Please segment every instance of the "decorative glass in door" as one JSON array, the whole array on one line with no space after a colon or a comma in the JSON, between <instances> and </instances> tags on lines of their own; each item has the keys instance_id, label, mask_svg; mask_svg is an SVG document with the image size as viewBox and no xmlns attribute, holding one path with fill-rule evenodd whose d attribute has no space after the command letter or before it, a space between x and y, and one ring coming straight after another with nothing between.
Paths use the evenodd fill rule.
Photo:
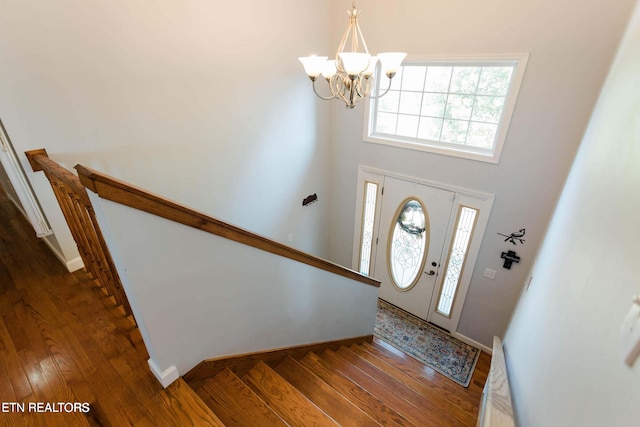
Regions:
<instances>
[{"instance_id":1,"label":"decorative glass in door","mask_svg":"<svg viewBox=\"0 0 640 427\"><path fill-rule=\"evenodd\" d=\"M365 184L365 191L363 213L361 237L359 268L359 272L366 275L370 274L372 250L373 250L373 234L376 217L375 218L377 200L378 184L366 181Z\"/></svg>"},{"instance_id":2,"label":"decorative glass in door","mask_svg":"<svg viewBox=\"0 0 640 427\"><path fill-rule=\"evenodd\" d=\"M458 214L456 230L452 242L446 264L447 268L437 304L437 313L450 318L460 280L465 264L467 258L467 254L476 224L478 209L465 206L460 206Z\"/></svg>"},{"instance_id":3,"label":"decorative glass in door","mask_svg":"<svg viewBox=\"0 0 640 427\"><path fill-rule=\"evenodd\" d=\"M400 290L409 290L416 284L424 267L429 240L428 221L428 215L420 202L416 199L411 198L403 202L398 210L395 222L393 223L389 243L388 258L389 270L393 284Z\"/></svg>"}]
</instances>

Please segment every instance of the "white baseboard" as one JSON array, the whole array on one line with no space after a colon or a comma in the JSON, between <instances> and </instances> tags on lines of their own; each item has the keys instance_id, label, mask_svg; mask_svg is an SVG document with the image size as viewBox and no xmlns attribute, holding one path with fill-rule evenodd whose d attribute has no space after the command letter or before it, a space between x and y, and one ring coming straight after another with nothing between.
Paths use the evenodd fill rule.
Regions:
<instances>
[{"instance_id":1,"label":"white baseboard","mask_svg":"<svg viewBox=\"0 0 640 427\"><path fill-rule=\"evenodd\" d=\"M160 369L154 361L150 358L148 361L151 371L155 376L164 388L167 388L168 386L179 378L179 373L176 367L172 365L166 370L161 372Z\"/></svg>"},{"instance_id":2,"label":"white baseboard","mask_svg":"<svg viewBox=\"0 0 640 427\"><path fill-rule=\"evenodd\" d=\"M485 352L489 354L492 354L492 348L490 348L480 343L461 334L457 332L453 334L455 338L456 338L472 346L480 349Z\"/></svg>"},{"instance_id":3,"label":"white baseboard","mask_svg":"<svg viewBox=\"0 0 640 427\"><path fill-rule=\"evenodd\" d=\"M76 258L66 262L66 266L69 272L73 272L81 269L84 268L84 264L81 257L76 257Z\"/></svg>"},{"instance_id":4,"label":"white baseboard","mask_svg":"<svg viewBox=\"0 0 640 427\"><path fill-rule=\"evenodd\" d=\"M50 242L47 238L41 238L44 242L50 249L59 261L66 267L69 272L73 272L78 270L84 267L84 264L81 257L77 257L71 260L67 260L57 247Z\"/></svg>"}]
</instances>

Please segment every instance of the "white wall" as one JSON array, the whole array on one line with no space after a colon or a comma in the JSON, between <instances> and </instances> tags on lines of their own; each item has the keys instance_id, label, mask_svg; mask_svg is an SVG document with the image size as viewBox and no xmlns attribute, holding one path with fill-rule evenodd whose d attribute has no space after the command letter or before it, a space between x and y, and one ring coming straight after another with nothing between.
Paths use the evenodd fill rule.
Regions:
<instances>
[{"instance_id":1,"label":"white wall","mask_svg":"<svg viewBox=\"0 0 640 427\"><path fill-rule=\"evenodd\" d=\"M326 122L329 108L315 101L297 57L306 54L311 45L324 47L329 16L326 5L320 0L301 3L291 0L229 2L217 0L159 1L98 0L93 2L36 0L27 2L3 2L0 18L0 95L0 114L18 152L45 146L51 157L69 167L82 163L280 241L286 241L290 232L294 234L294 246L323 256L327 248L327 132L316 124ZM44 177L28 173L63 249L71 256L75 248ZM303 210L302 198L317 192L320 201Z\"/></svg>"},{"instance_id":2,"label":"white wall","mask_svg":"<svg viewBox=\"0 0 640 427\"><path fill-rule=\"evenodd\" d=\"M360 4L362 30L372 53L393 50L407 51L410 55L530 52L530 58L499 165L383 146L362 141L363 109L348 111L338 104L333 105L332 176L331 254L335 262L350 263L353 242L343 236L352 236L355 210L357 166L361 164L426 179L495 194L495 201L458 329L460 333L490 347L493 335L503 335L557 199L627 20L634 0L618 0L614 8L609 0L489 0L480 2L461 0L443 2L407 0L397 2L370 0ZM346 25L345 12L352 2L333 0L334 29L337 38ZM526 227L526 244L515 247L496 233L510 233ZM522 260L510 270L503 269L500 253L514 248ZM495 280L486 279L482 274L487 267L498 271Z\"/></svg>"},{"instance_id":3,"label":"white wall","mask_svg":"<svg viewBox=\"0 0 640 427\"><path fill-rule=\"evenodd\" d=\"M174 365L182 376L203 359L372 335L375 322L378 288L301 263L99 198L91 193L100 224L114 259L150 356L159 373L169 370Z\"/></svg>"},{"instance_id":4,"label":"white wall","mask_svg":"<svg viewBox=\"0 0 640 427\"><path fill-rule=\"evenodd\" d=\"M520 426L547 426L622 427L639 425L640 361L632 368L625 367L620 346L620 329L622 321L630 307L632 295L640 294L640 248L638 241L640 226L640 199L638 191L640 186L640 82L640 9L637 9L626 36L606 82L537 258L530 288L521 298L504 340L512 393Z\"/></svg>"},{"instance_id":5,"label":"white wall","mask_svg":"<svg viewBox=\"0 0 640 427\"><path fill-rule=\"evenodd\" d=\"M346 24L347 0L297 2L290 0L230 2L197 0L179 3L163 0L153 3L118 0L90 2L36 0L4 4L0 20L0 114L18 152L45 146L53 158L69 166L82 163L282 242L293 232L296 247L346 265L350 263L358 163L495 194L496 200L458 331L489 346L492 336L504 331L575 152L633 0L619 0L613 8L607 0L504 0L435 2L370 0L362 3L362 26L371 51L404 50L412 54L532 52L500 165L494 165L362 143L362 108L347 112L340 104L316 101L296 57L313 52L331 54ZM67 259L78 255L44 176L27 172ZM527 243L517 249L523 260L510 271L501 269L500 253L508 248L496 233L513 231L526 227ZM320 201L307 208L300 207L303 197L316 192ZM485 266L499 271L494 282L481 276Z\"/></svg>"}]
</instances>

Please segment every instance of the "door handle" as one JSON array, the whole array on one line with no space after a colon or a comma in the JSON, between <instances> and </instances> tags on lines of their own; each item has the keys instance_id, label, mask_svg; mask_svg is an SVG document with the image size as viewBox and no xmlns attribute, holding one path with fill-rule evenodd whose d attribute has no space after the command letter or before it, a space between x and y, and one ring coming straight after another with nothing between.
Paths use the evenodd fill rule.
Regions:
<instances>
[{"instance_id":1,"label":"door handle","mask_svg":"<svg viewBox=\"0 0 640 427\"><path fill-rule=\"evenodd\" d=\"M435 275L435 271L431 270L428 272L424 272L424 274L431 276Z\"/></svg>"}]
</instances>

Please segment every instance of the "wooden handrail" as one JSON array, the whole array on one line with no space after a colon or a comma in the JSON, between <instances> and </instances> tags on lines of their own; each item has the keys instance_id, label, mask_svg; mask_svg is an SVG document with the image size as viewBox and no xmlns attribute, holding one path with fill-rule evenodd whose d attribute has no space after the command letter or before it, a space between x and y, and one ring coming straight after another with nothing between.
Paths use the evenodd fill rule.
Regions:
<instances>
[{"instance_id":1,"label":"wooden handrail","mask_svg":"<svg viewBox=\"0 0 640 427\"><path fill-rule=\"evenodd\" d=\"M267 238L229 224L175 202L169 200L114 178L81 165L75 165L82 184L102 198L115 202L189 226L244 244L275 254L376 287L381 286L379 281L350 269L292 248Z\"/></svg>"},{"instance_id":2,"label":"wooden handrail","mask_svg":"<svg viewBox=\"0 0 640 427\"><path fill-rule=\"evenodd\" d=\"M76 175L49 158L48 154L45 149L38 149L25 152L27 158L34 172L42 171L49 175L54 177L68 185L73 192L84 199L88 200L84 187Z\"/></svg>"},{"instance_id":3,"label":"wooden handrail","mask_svg":"<svg viewBox=\"0 0 640 427\"><path fill-rule=\"evenodd\" d=\"M45 149L29 151L25 153L34 172L42 171L48 179L68 225L86 269L91 275L96 280L103 286L107 293L115 298L117 304L121 306L127 315L132 315L132 311L128 301L109 251L99 226L91 203L85 188L81 183L78 177L49 158Z\"/></svg>"}]
</instances>

